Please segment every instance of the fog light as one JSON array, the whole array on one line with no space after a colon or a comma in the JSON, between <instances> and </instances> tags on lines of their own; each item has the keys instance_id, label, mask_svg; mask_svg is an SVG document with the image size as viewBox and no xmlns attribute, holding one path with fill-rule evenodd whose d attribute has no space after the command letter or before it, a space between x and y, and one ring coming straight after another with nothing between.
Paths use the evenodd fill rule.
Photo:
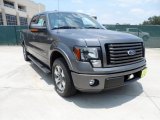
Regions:
<instances>
[{"instance_id":1,"label":"fog light","mask_svg":"<svg viewBox=\"0 0 160 120\"><path fill-rule=\"evenodd\" d=\"M129 75L129 79L133 79L134 78L134 74L130 74L132 75Z\"/></svg>"},{"instance_id":2,"label":"fog light","mask_svg":"<svg viewBox=\"0 0 160 120\"><path fill-rule=\"evenodd\" d=\"M99 84L99 80L95 79L93 79L89 81L89 85L93 87L100 85Z\"/></svg>"},{"instance_id":3,"label":"fog light","mask_svg":"<svg viewBox=\"0 0 160 120\"><path fill-rule=\"evenodd\" d=\"M90 86L93 86L95 84L95 80L90 80L89 83Z\"/></svg>"}]
</instances>

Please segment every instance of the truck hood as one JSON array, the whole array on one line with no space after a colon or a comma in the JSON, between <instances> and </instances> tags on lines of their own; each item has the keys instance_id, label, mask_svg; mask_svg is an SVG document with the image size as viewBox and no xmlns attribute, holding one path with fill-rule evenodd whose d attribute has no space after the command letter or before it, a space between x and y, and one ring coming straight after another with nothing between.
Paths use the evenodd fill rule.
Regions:
<instances>
[{"instance_id":1,"label":"truck hood","mask_svg":"<svg viewBox=\"0 0 160 120\"><path fill-rule=\"evenodd\" d=\"M118 32L116 31L112 31L104 29L70 29L64 30L65 29L61 30L58 30L59 36L66 37L69 39L81 41L81 43L83 39L85 43L86 41L87 46L101 46L102 44L109 43L124 43L128 42L126 43L133 42L143 42L141 41L143 40L138 37L130 34Z\"/></svg>"}]
</instances>

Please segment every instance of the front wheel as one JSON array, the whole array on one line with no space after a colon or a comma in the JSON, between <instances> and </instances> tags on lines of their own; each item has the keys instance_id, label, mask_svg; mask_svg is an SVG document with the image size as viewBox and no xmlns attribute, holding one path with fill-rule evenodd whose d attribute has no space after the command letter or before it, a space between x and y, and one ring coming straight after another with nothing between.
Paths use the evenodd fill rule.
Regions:
<instances>
[{"instance_id":1,"label":"front wheel","mask_svg":"<svg viewBox=\"0 0 160 120\"><path fill-rule=\"evenodd\" d=\"M67 64L63 58L59 58L55 60L53 64L52 71L52 76L54 81L55 87L56 92L61 96L64 97L68 97L74 95L76 93L76 89L75 88L72 80L70 71Z\"/></svg>"}]
</instances>

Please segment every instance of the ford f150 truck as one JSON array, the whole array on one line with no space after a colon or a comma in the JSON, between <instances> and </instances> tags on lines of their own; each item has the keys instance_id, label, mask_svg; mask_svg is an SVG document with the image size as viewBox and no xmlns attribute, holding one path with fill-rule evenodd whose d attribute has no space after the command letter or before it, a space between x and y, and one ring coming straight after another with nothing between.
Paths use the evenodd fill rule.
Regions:
<instances>
[{"instance_id":1,"label":"ford f150 truck","mask_svg":"<svg viewBox=\"0 0 160 120\"><path fill-rule=\"evenodd\" d=\"M97 92L105 90L119 87L135 81L141 78L145 73L146 69L145 50L144 45L142 39L130 34L113 31L108 30L103 27L93 18L85 14L72 12L60 12L46 12L35 15L30 22L29 29L23 30L21 33L22 42L24 58L27 61L31 60L34 63L43 71L48 74L51 73L53 80L55 84L55 89L60 96L67 97L71 96L75 94L77 90L87 92Z\"/></svg>"}]
</instances>

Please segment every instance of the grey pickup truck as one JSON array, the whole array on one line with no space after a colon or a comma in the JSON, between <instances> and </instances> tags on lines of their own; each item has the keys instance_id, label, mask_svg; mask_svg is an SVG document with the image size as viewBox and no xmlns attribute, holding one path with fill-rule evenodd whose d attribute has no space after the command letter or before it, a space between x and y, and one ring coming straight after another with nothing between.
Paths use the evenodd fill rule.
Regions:
<instances>
[{"instance_id":1,"label":"grey pickup truck","mask_svg":"<svg viewBox=\"0 0 160 120\"><path fill-rule=\"evenodd\" d=\"M93 18L85 14L72 12L55 12L45 12L35 15L30 22L29 29L23 30L21 34L24 58L27 61L31 60L34 63L43 71L48 74L50 73L52 74L52 78L55 84L55 89L58 94L63 97L67 97L71 96L75 94L77 90L87 92L99 92L104 90L111 89L126 85L135 81L139 79L145 75L146 71L145 49L142 39L130 34L113 31L108 30L103 27Z\"/></svg>"}]
</instances>

